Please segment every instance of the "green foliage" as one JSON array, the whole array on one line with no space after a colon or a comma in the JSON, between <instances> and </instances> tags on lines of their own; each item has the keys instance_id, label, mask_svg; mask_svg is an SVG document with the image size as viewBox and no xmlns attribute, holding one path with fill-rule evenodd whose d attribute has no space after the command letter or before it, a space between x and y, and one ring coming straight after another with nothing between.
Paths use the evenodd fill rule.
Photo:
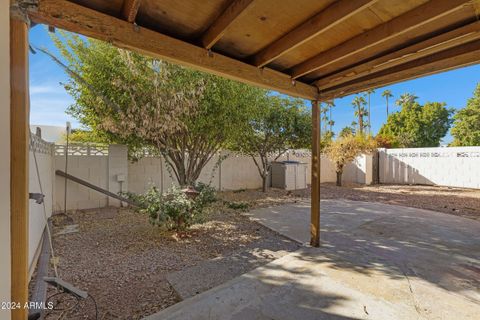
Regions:
<instances>
[{"instance_id":1,"label":"green foliage","mask_svg":"<svg viewBox=\"0 0 480 320\"><path fill-rule=\"evenodd\" d=\"M235 202L225 201L224 203L227 207L228 208L239 211L244 212L248 211L249 207L249 204L246 202Z\"/></svg>"},{"instance_id":2,"label":"green foliage","mask_svg":"<svg viewBox=\"0 0 480 320\"><path fill-rule=\"evenodd\" d=\"M325 152L330 160L334 163L337 176L337 185L341 187L341 182L344 166L353 161L357 157L363 153L369 153L377 147L375 140L371 136L361 135L346 135L340 137L333 141L326 147Z\"/></svg>"},{"instance_id":3,"label":"green foliage","mask_svg":"<svg viewBox=\"0 0 480 320\"><path fill-rule=\"evenodd\" d=\"M125 193L123 194L140 205L135 211L148 215L150 223L167 230L174 230L178 231L187 229L191 224L200 220L208 209L210 204L216 201L216 191L211 187L205 184L199 184L199 195L193 199L187 196L179 187L173 186L163 195L156 187L151 187L143 194L138 195L131 193Z\"/></svg>"},{"instance_id":4,"label":"green foliage","mask_svg":"<svg viewBox=\"0 0 480 320\"><path fill-rule=\"evenodd\" d=\"M195 191L196 189L199 193L195 200L197 204L197 205L204 206L208 206L208 205L217 201L217 192L215 188L207 184L201 182L197 182L195 185Z\"/></svg>"},{"instance_id":5,"label":"green foliage","mask_svg":"<svg viewBox=\"0 0 480 320\"><path fill-rule=\"evenodd\" d=\"M423 106L415 101L416 97L405 93L397 102L401 101L402 109L398 112L390 114L386 122L379 131L379 135L390 138L393 147L435 147L439 146L441 139L445 136L449 129L452 122L451 116L454 110L447 108L445 103L441 103L437 102L427 103Z\"/></svg>"},{"instance_id":6,"label":"green foliage","mask_svg":"<svg viewBox=\"0 0 480 320\"><path fill-rule=\"evenodd\" d=\"M364 117L368 116L368 112L365 107L368 104L363 96L356 96L352 102L352 106L354 107L355 111L355 115L358 119L358 133L363 135L365 126ZM367 125L368 127L368 122Z\"/></svg>"},{"instance_id":7,"label":"green foliage","mask_svg":"<svg viewBox=\"0 0 480 320\"><path fill-rule=\"evenodd\" d=\"M305 108L302 100L270 95L266 95L250 106L250 112L243 122L236 124L240 129L230 148L241 152L252 157L255 164L263 181L263 191L267 190L266 181L271 165L271 159L276 160L289 149L296 148L309 148L311 141L311 117L309 113Z\"/></svg>"},{"instance_id":8,"label":"green foliage","mask_svg":"<svg viewBox=\"0 0 480 320\"><path fill-rule=\"evenodd\" d=\"M382 93L382 98L383 96L386 100L386 110L387 118L389 115L389 99L393 97L393 95L390 90L384 90Z\"/></svg>"},{"instance_id":9,"label":"green foliage","mask_svg":"<svg viewBox=\"0 0 480 320\"><path fill-rule=\"evenodd\" d=\"M473 97L468 100L466 107L458 111L454 117L454 122L451 131L454 141L452 142L452 146L480 146L480 82L474 92Z\"/></svg>"},{"instance_id":10,"label":"green foliage","mask_svg":"<svg viewBox=\"0 0 480 320\"><path fill-rule=\"evenodd\" d=\"M95 138L107 143L117 143L126 144L136 157L142 155L139 151L147 147L163 155L173 177L183 186L194 184L206 164L218 150L227 145L240 132L237 123L242 123L248 114L248 108L266 95L264 90L212 75L177 66L169 63L117 48L107 43L95 40L89 40L67 33L60 33L63 37L53 36L56 45L59 49L66 63L43 50L47 54L66 70L70 77L69 81L64 85L67 91L76 101L67 111L90 131Z\"/></svg>"},{"instance_id":11,"label":"green foliage","mask_svg":"<svg viewBox=\"0 0 480 320\"><path fill-rule=\"evenodd\" d=\"M344 137L357 134L356 133L355 128L351 126L347 126L343 128L342 129L339 134L339 137Z\"/></svg>"}]
</instances>

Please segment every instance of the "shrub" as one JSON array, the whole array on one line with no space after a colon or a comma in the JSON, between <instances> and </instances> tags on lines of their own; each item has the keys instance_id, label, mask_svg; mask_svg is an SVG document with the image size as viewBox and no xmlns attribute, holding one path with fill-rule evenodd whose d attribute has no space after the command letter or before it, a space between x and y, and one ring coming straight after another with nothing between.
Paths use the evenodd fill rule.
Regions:
<instances>
[{"instance_id":1,"label":"shrub","mask_svg":"<svg viewBox=\"0 0 480 320\"><path fill-rule=\"evenodd\" d=\"M210 204L216 201L216 193L214 188L204 184L198 185L200 190L198 196L194 199L188 197L180 188L173 186L163 194L154 186L150 188L143 194L138 195L130 193L123 194L140 205L135 211L141 213L148 214L150 223L168 230L185 230L195 222L203 215Z\"/></svg>"},{"instance_id":2,"label":"shrub","mask_svg":"<svg viewBox=\"0 0 480 320\"><path fill-rule=\"evenodd\" d=\"M207 184L201 182L197 182L195 186L195 191L196 189L199 193L195 201L200 204L204 206L208 205L216 201L217 201L217 196L216 189L213 187Z\"/></svg>"},{"instance_id":3,"label":"shrub","mask_svg":"<svg viewBox=\"0 0 480 320\"><path fill-rule=\"evenodd\" d=\"M245 202L231 202L227 201L224 203L228 208L232 209L237 210L244 212L248 211L249 208L249 204Z\"/></svg>"}]
</instances>

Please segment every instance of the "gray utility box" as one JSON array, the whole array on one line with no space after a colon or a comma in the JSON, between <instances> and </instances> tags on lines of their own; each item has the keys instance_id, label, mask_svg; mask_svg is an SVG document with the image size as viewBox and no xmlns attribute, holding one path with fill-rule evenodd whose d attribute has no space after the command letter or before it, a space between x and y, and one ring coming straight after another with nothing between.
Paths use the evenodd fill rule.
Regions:
<instances>
[{"instance_id":1,"label":"gray utility box","mask_svg":"<svg viewBox=\"0 0 480 320\"><path fill-rule=\"evenodd\" d=\"M272 187L277 188L289 190L307 189L307 163L302 163L295 161L282 161L280 162L273 162L271 169L271 175Z\"/></svg>"}]
</instances>

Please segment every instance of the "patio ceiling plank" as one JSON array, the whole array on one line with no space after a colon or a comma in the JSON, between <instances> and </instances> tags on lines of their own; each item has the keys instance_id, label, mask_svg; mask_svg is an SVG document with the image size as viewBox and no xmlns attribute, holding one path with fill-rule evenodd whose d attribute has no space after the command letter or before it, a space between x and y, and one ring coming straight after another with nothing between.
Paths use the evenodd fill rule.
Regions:
<instances>
[{"instance_id":1,"label":"patio ceiling plank","mask_svg":"<svg viewBox=\"0 0 480 320\"><path fill-rule=\"evenodd\" d=\"M125 20L131 23L134 23L140 6L141 0L124 0L122 10L122 15Z\"/></svg>"},{"instance_id":2,"label":"patio ceiling plank","mask_svg":"<svg viewBox=\"0 0 480 320\"><path fill-rule=\"evenodd\" d=\"M213 47L221 38L228 28L248 7L254 0L234 0L218 18L212 23L208 29L202 36L201 42L204 48L209 49Z\"/></svg>"},{"instance_id":3,"label":"patio ceiling plank","mask_svg":"<svg viewBox=\"0 0 480 320\"><path fill-rule=\"evenodd\" d=\"M419 58L475 40L480 39L480 20L469 24L431 38L404 48L368 61L359 65L354 66L315 81L315 85L324 90L355 79L399 65Z\"/></svg>"},{"instance_id":4,"label":"patio ceiling plank","mask_svg":"<svg viewBox=\"0 0 480 320\"><path fill-rule=\"evenodd\" d=\"M359 35L315 56L314 57L291 68L290 73L293 79L295 79L322 68L323 67L346 58L375 46L381 46L385 49L389 48L389 40L412 31L428 23L443 17L467 6L471 6L471 0L437 0L430 1L391 20Z\"/></svg>"},{"instance_id":5,"label":"patio ceiling plank","mask_svg":"<svg viewBox=\"0 0 480 320\"><path fill-rule=\"evenodd\" d=\"M43 0L39 2L38 10L30 12L30 17L34 22L42 23L111 43L119 47L140 52L147 55L208 72L234 80L281 92L289 95L307 99L316 99L318 95L318 89L314 86L297 81L293 81L289 76L280 72L267 68L260 69L256 67L223 55L210 53L205 49L145 28L133 25L127 22L68 1L56 0Z\"/></svg>"},{"instance_id":6,"label":"patio ceiling plank","mask_svg":"<svg viewBox=\"0 0 480 320\"><path fill-rule=\"evenodd\" d=\"M342 0L332 4L291 31L269 45L253 56L252 60L254 65L258 67L262 67L266 65L282 55L292 50L315 37L315 36L332 28L348 19L360 11L374 4L377 0L362 0L356 1L346 0Z\"/></svg>"},{"instance_id":7,"label":"patio ceiling plank","mask_svg":"<svg viewBox=\"0 0 480 320\"><path fill-rule=\"evenodd\" d=\"M452 48L421 58L366 76L326 90L320 91L321 100L326 101L366 90L385 86L394 83L446 71L479 63L480 61L480 40L476 40L471 42Z\"/></svg>"}]
</instances>

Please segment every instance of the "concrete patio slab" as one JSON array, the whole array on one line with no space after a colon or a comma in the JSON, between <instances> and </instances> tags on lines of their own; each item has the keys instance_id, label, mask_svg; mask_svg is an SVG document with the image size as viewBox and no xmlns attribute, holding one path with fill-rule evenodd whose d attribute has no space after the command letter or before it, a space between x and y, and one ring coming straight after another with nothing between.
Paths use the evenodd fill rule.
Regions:
<instances>
[{"instance_id":1,"label":"concrete patio slab","mask_svg":"<svg viewBox=\"0 0 480 320\"><path fill-rule=\"evenodd\" d=\"M331 319L337 320L362 319L480 319L480 222L424 210L379 204L339 200L324 200L322 204L322 248L304 248L201 294L175 305L146 319ZM299 203L285 206L255 210L250 213L253 218L273 229L301 242L308 242L309 204Z\"/></svg>"}]
</instances>

